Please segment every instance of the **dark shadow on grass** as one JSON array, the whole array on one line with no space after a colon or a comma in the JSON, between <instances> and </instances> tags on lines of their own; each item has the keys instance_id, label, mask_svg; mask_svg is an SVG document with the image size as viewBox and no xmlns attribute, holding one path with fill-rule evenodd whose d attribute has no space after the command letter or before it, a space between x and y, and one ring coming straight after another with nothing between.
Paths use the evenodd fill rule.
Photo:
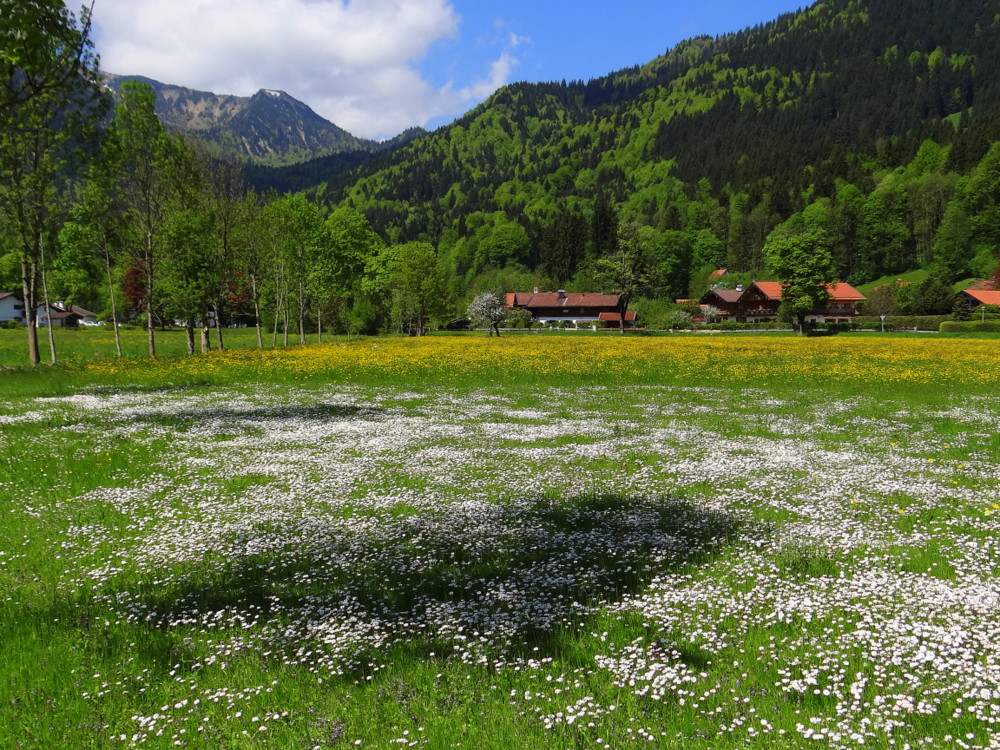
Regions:
<instances>
[{"instance_id":1,"label":"dark shadow on grass","mask_svg":"<svg viewBox=\"0 0 1000 750\"><path fill-rule=\"evenodd\" d=\"M258 424L273 421L291 421L305 424L358 419L374 419L384 411L379 407L318 403L310 404L267 406L243 406L239 404L231 404L179 410L151 411L147 413L129 416L129 421L190 429L203 423L224 424Z\"/></svg>"},{"instance_id":2,"label":"dark shadow on grass","mask_svg":"<svg viewBox=\"0 0 1000 750\"><path fill-rule=\"evenodd\" d=\"M350 519L310 520L299 528L260 527L260 538L244 548L268 549L269 534L286 541L271 551L233 555L161 577L172 583L145 586L129 609L146 613L140 622L151 630L196 629L217 612L275 625L285 652L317 648L316 633L341 632L344 622L358 623L361 647L351 668L366 664L364 635L376 630L413 658L454 653L454 647L478 649L490 661L523 655L538 658L562 653L569 638L583 629L601 607L642 591L654 577L690 571L714 558L740 532L740 523L728 515L669 498L628 498L616 494L553 500L542 498L503 503L469 502L449 505L436 512L384 518L359 530ZM176 643L168 638L172 656Z\"/></svg>"},{"instance_id":3,"label":"dark shadow on grass","mask_svg":"<svg viewBox=\"0 0 1000 750\"><path fill-rule=\"evenodd\" d=\"M219 387L208 380L192 380L182 384L161 384L157 385L143 384L89 385L80 391L89 395L149 394L166 393L179 393L202 390L207 387Z\"/></svg>"}]
</instances>

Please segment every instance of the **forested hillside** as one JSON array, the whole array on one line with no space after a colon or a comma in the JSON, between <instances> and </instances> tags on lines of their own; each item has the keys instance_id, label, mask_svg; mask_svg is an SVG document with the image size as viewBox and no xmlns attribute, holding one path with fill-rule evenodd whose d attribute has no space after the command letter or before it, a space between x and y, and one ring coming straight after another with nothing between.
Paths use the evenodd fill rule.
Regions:
<instances>
[{"instance_id":1,"label":"forested hillside","mask_svg":"<svg viewBox=\"0 0 1000 750\"><path fill-rule=\"evenodd\" d=\"M556 282L586 286L594 260L613 246L615 221L637 221L662 294L685 295L708 266L748 272L764 271L766 240L774 232L820 231L842 278L856 283L922 266L950 279L985 274L995 265L999 231L990 217L996 208L1000 153L988 151L1000 131L1000 0L822 0L806 10L720 39L691 39L651 63L587 82L509 85L452 125L315 188L312 196L328 204L359 208L389 241L425 240L438 245L451 274L467 279L507 263L522 264Z\"/></svg>"}]
</instances>

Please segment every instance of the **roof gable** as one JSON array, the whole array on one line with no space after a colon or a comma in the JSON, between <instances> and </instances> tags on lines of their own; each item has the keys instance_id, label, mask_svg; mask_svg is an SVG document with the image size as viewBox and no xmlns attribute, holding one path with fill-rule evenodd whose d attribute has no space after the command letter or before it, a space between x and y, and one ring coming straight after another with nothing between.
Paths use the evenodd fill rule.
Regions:
<instances>
[{"instance_id":1,"label":"roof gable","mask_svg":"<svg viewBox=\"0 0 1000 750\"><path fill-rule=\"evenodd\" d=\"M508 294L508 303L512 306L526 307L530 309L545 308L618 307L620 302L620 295L609 295L594 293L540 292L538 293L516 293ZM513 304L509 303L513 298Z\"/></svg>"},{"instance_id":2,"label":"roof gable","mask_svg":"<svg viewBox=\"0 0 1000 750\"><path fill-rule=\"evenodd\" d=\"M1000 306L1000 291L969 289L965 289L964 293L981 304Z\"/></svg>"},{"instance_id":3,"label":"roof gable","mask_svg":"<svg viewBox=\"0 0 1000 750\"><path fill-rule=\"evenodd\" d=\"M847 282L840 282L825 285L831 301L845 302L852 301L863 301L868 299ZM751 286L757 288L763 295L772 300L780 300L782 295L782 289L784 285L780 282L764 281L755 281Z\"/></svg>"},{"instance_id":4,"label":"roof gable","mask_svg":"<svg viewBox=\"0 0 1000 750\"><path fill-rule=\"evenodd\" d=\"M726 289L714 289L708 291L705 296L707 297L713 295L726 303L733 304L738 302L744 294L744 290Z\"/></svg>"},{"instance_id":5,"label":"roof gable","mask_svg":"<svg viewBox=\"0 0 1000 750\"><path fill-rule=\"evenodd\" d=\"M832 301L865 301L867 298L851 285L845 282L839 282L831 285L827 285L828 292Z\"/></svg>"},{"instance_id":6,"label":"roof gable","mask_svg":"<svg viewBox=\"0 0 1000 750\"><path fill-rule=\"evenodd\" d=\"M781 298L782 284L779 282L763 281L754 281L751 285L751 287L755 287L766 297L773 300L778 300Z\"/></svg>"}]
</instances>

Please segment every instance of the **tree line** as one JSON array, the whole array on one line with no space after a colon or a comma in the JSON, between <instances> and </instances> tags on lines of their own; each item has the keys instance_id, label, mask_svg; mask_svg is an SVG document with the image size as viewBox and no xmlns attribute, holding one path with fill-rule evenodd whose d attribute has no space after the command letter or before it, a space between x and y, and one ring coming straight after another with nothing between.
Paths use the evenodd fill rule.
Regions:
<instances>
[{"instance_id":1,"label":"tree line","mask_svg":"<svg viewBox=\"0 0 1000 750\"><path fill-rule=\"evenodd\" d=\"M0 129L0 282L4 290L19 289L24 305L29 362L40 363L38 311L51 311L54 301L98 309L114 329L120 357L119 324L140 322L147 330L149 356L156 356L157 329L178 325L186 330L188 352L225 346L223 323L256 326L258 345L265 345L265 328L273 344L305 341L306 331L375 332L380 326L422 332L445 299L435 249L425 242L385 243L361 213L345 207L328 213L299 194L259 193L247 185L245 165L214 158L198 142L167 133L155 113L155 94L149 86L134 81L123 84L112 107L103 87L91 41L89 9L76 16L57 0L2 1ZM57 359L52 320L48 320L50 358Z\"/></svg>"},{"instance_id":2,"label":"tree line","mask_svg":"<svg viewBox=\"0 0 1000 750\"><path fill-rule=\"evenodd\" d=\"M261 172L214 158L193 141L166 132L155 116L153 91L136 82L125 84L112 107L103 91L89 36L89 12L71 15L58 0L0 0L3 68L0 123L0 289L20 288L29 320L56 299L99 310L116 327L121 320L146 326L150 356L156 353L157 327L180 324L186 331L189 351L225 346L223 323L256 326L260 345L303 341L307 332L420 331L463 313L469 300L482 293L544 288L621 292L632 298L700 297L717 267L753 278L775 278L789 249L803 252L802 268L819 256L825 277L858 284L917 268L929 268L940 285L993 272L1000 247L1000 122L993 99L997 58L987 52L1000 31L991 3L917 4L906 14L886 0L834 0L726 38L690 40L655 62L590 82L509 85L453 125L306 192L283 194L260 186ZM36 326L28 325L28 357L40 362Z\"/></svg>"}]
</instances>

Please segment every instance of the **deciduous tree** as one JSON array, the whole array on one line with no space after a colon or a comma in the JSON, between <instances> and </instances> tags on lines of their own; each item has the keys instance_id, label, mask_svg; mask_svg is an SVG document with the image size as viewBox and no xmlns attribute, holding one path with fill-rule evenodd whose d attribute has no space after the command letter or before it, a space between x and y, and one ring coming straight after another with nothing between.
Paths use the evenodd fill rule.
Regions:
<instances>
[{"instance_id":1,"label":"deciduous tree","mask_svg":"<svg viewBox=\"0 0 1000 750\"><path fill-rule=\"evenodd\" d=\"M144 277L142 306L147 318L148 355L153 358L156 354L155 341L155 322L162 233L167 221L173 188L168 171L177 146L167 135L155 112L155 97L152 87L130 80L121 87L107 147L114 151L110 159L114 164L118 180L116 195L122 219L127 248L133 259L133 267Z\"/></svg>"},{"instance_id":2,"label":"deciduous tree","mask_svg":"<svg viewBox=\"0 0 1000 750\"><path fill-rule=\"evenodd\" d=\"M18 256L27 329L29 361L33 364L40 362L35 315L39 305L39 280L45 286L46 255L51 259L53 242L61 217L59 201L59 179L70 171L71 158L80 153L87 127L101 115L97 61L89 38L90 16L86 8L79 20L58 0L36 0L32 2L0 1L0 216ZM50 322L50 348L53 362L56 357Z\"/></svg>"},{"instance_id":3,"label":"deciduous tree","mask_svg":"<svg viewBox=\"0 0 1000 750\"><path fill-rule=\"evenodd\" d=\"M494 292L483 292L475 297L468 305L466 313L472 323L473 327L484 327L488 329L490 337L495 333L498 338L500 334L498 325L504 315L503 303L499 295Z\"/></svg>"},{"instance_id":4,"label":"deciduous tree","mask_svg":"<svg viewBox=\"0 0 1000 750\"><path fill-rule=\"evenodd\" d=\"M620 296L620 333L625 334L625 318L630 302L649 287L650 279L647 258L643 255L639 234L639 227L631 222L623 222L619 227L615 251L611 254L597 260L597 278L605 287L606 291L616 293Z\"/></svg>"},{"instance_id":5,"label":"deciduous tree","mask_svg":"<svg viewBox=\"0 0 1000 750\"><path fill-rule=\"evenodd\" d=\"M823 308L829 299L827 284L834 283L834 266L830 248L829 236L823 230L789 235L773 232L764 248L769 268L782 283L781 301L779 307L779 315L797 321L799 335L805 335L805 317L811 311Z\"/></svg>"}]
</instances>

